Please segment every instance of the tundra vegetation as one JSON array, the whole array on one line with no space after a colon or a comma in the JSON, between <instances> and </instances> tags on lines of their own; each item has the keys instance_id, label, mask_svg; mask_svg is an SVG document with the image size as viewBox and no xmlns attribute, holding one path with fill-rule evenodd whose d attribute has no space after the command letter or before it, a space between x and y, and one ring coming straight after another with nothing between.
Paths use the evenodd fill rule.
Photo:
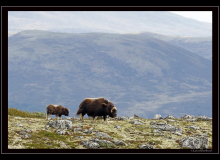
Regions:
<instances>
[{"instance_id":1,"label":"tundra vegetation","mask_svg":"<svg viewBox=\"0 0 220 160\"><path fill-rule=\"evenodd\" d=\"M45 119L46 113L35 112L31 113L26 111L22 111L12 108L8 108L8 148L11 149L98 149L96 148L103 149L189 149L188 144L192 144L187 141L193 141L195 145L189 147L212 149L212 120L208 119L204 120L200 115L195 118L175 118L171 116L167 118L153 119L143 119L137 116L131 117L109 118L109 124L104 123L103 118L98 118L96 122L93 122L92 118L85 118L83 122L78 118L72 117L68 117L63 120L56 119L48 120ZM63 128L61 122L65 122L65 123ZM55 126L60 123L61 125ZM68 124L67 128L64 127Z\"/></svg>"}]
</instances>

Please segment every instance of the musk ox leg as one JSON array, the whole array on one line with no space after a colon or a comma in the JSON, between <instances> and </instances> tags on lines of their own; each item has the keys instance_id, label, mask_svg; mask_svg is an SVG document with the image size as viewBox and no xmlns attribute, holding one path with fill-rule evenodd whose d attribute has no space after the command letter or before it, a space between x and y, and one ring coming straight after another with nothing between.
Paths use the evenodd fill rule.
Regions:
<instances>
[{"instance_id":1,"label":"musk ox leg","mask_svg":"<svg viewBox=\"0 0 220 160\"><path fill-rule=\"evenodd\" d=\"M49 114L49 115L51 118L52 120L52 114Z\"/></svg>"},{"instance_id":2,"label":"musk ox leg","mask_svg":"<svg viewBox=\"0 0 220 160\"><path fill-rule=\"evenodd\" d=\"M48 120L48 114L46 112L46 120Z\"/></svg>"},{"instance_id":3,"label":"musk ox leg","mask_svg":"<svg viewBox=\"0 0 220 160\"><path fill-rule=\"evenodd\" d=\"M80 120L83 121L84 121L83 118L83 116L81 112L80 115Z\"/></svg>"},{"instance_id":4,"label":"musk ox leg","mask_svg":"<svg viewBox=\"0 0 220 160\"><path fill-rule=\"evenodd\" d=\"M98 116L94 117L93 118L93 122L97 122L96 121L98 117Z\"/></svg>"},{"instance_id":5,"label":"musk ox leg","mask_svg":"<svg viewBox=\"0 0 220 160\"><path fill-rule=\"evenodd\" d=\"M108 116L103 116L103 118L107 125L108 124L109 124L107 117Z\"/></svg>"},{"instance_id":6,"label":"musk ox leg","mask_svg":"<svg viewBox=\"0 0 220 160\"><path fill-rule=\"evenodd\" d=\"M109 124L107 117L106 119L106 124Z\"/></svg>"}]
</instances>

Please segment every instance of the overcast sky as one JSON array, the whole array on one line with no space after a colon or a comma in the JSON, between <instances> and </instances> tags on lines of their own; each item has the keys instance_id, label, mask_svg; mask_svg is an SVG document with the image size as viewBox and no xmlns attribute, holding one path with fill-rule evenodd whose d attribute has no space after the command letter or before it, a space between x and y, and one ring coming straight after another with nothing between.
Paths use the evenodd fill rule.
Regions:
<instances>
[{"instance_id":1,"label":"overcast sky","mask_svg":"<svg viewBox=\"0 0 220 160\"><path fill-rule=\"evenodd\" d=\"M189 18L195 19L199 21L212 23L212 11L170 11L173 13Z\"/></svg>"}]
</instances>

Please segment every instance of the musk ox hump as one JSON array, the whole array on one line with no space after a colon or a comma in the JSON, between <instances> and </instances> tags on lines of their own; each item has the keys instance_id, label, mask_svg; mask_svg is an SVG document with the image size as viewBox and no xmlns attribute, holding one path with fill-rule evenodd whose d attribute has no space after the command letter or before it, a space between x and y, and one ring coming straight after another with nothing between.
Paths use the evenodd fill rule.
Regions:
<instances>
[{"instance_id":1,"label":"musk ox hump","mask_svg":"<svg viewBox=\"0 0 220 160\"><path fill-rule=\"evenodd\" d=\"M52 105L55 107L62 106L60 105Z\"/></svg>"}]
</instances>

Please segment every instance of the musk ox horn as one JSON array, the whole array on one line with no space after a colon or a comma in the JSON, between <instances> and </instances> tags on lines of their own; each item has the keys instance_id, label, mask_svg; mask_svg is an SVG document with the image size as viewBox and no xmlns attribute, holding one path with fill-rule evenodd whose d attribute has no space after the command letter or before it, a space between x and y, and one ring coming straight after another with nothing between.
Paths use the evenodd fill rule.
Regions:
<instances>
[{"instance_id":1,"label":"musk ox horn","mask_svg":"<svg viewBox=\"0 0 220 160\"><path fill-rule=\"evenodd\" d=\"M111 109L111 113L115 110L117 110L115 106Z\"/></svg>"}]
</instances>

